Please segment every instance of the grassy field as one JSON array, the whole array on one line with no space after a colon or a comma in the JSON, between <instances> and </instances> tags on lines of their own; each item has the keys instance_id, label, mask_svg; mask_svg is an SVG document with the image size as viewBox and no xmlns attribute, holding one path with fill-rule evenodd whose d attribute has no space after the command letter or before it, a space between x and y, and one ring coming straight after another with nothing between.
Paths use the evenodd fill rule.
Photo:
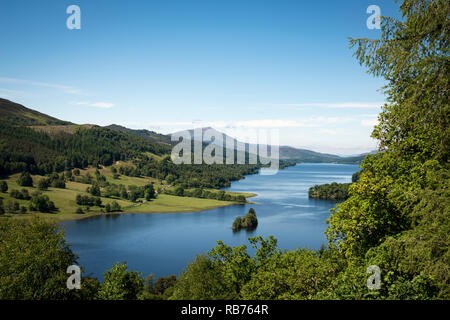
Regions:
<instances>
[{"instance_id":1,"label":"grassy field","mask_svg":"<svg viewBox=\"0 0 450 320\"><path fill-rule=\"evenodd\" d=\"M174 196L164 194L160 194L157 198L147 202L142 200L135 203L127 200L101 197L103 206L116 200L122 208L121 213L163 213L186 212L200 211L228 205L236 204L237 202ZM76 182L68 181L65 189L53 188L41 192L48 196L58 209L56 213L48 213L28 212L25 214L11 214L7 213L3 215L4 217L25 218L35 215L46 217L60 221L64 220L81 219L104 214L101 207L90 207L89 211L82 214L77 214L76 211L79 207L75 201L76 194L86 194L86 188L91 185ZM24 206L28 208L29 201L25 200L20 200L10 197L9 192L14 189L18 190L27 189L30 194L38 189L36 188L38 181L43 177L35 175L33 177L34 187L24 187L17 185L16 181L20 174L10 175L9 179L2 179L8 183L8 193L0 193L4 204L10 200L19 202L20 206ZM99 171L106 176L108 182L118 184L142 186L152 181L155 183L155 188L159 185L155 179L149 178L128 177L121 175L119 179L113 179L112 174L108 167ZM226 191L228 193L237 195L241 194L247 197L255 196L255 194L245 193L235 193ZM95 169L91 168L86 170L81 170L82 174L90 173L94 175ZM85 210L85 206L81 207Z\"/></svg>"}]
</instances>

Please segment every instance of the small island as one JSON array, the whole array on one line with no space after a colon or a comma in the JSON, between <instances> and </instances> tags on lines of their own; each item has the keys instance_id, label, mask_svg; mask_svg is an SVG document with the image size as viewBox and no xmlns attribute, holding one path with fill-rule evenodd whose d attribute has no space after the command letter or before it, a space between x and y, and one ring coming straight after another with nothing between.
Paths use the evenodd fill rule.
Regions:
<instances>
[{"instance_id":1,"label":"small island","mask_svg":"<svg viewBox=\"0 0 450 320\"><path fill-rule=\"evenodd\" d=\"M351 183L338 183L334 182L330 184L316 185L310 188L308 194L309 198L325 200L337 201L341 201L345 200L349 197L348 190Z\"/></svg>"},{"instance_id":2,"label":"small island","mask_svg":"<svg viewBox=\"0 0 450 320\"><path fill-rule=\"evenodd\" d=\"M255 210L252 208L250 208L247 214L243 217L237 217L233 223L232 226L232 230L234 231L238 231L242 229L244 229L251 230L256 228L258 224L258 220L256 216Z\"/></svg>"}]
</instances>

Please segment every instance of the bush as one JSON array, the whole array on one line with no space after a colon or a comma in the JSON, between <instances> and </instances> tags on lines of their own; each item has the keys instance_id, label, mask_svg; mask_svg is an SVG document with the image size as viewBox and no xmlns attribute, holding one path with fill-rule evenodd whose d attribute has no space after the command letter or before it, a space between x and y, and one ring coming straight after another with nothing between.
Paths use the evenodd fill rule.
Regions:
<instances>
[{"instance_id":1,"label":"bush","mask_svg":"<svg viewBox=\"0 0 450 320\"><path fill-rule=\"evenodd\" d=\"M14 189L10 191L10 196L17 199L24 200L29 200L31 198L29 194L27 189L23 189L20 191Z\"/></svg>"},{"instance_id":2,"label":"bush","mask_svg":"<svg viewBox=\"0 0 450 320\"><path fill-rule=\"evenodd\" d=\"M144 287L144 281L141 274L132 270L128 270L126 263L115 263L112 268L104 273L104 279L98 292L98 299L103 300L135 300Z\"/></svg>"},{"instance_id":3,"label":"bush","mask_svg":"<svg viewBox=\"0 0 450 320\"><path fill-rule=\"evenodd\" d=\"M52 187L57 188L65 189L66 185L65 186L65 181L61 179L56 179L52 181L51 184Z\"/></svg>"},{"instance_id":4,"label":"bush","mask_svg":"<svg viewBox=\"0 0 450 320\"><path fill-rule=\"evenodd\" d=\"M33 187L33 181L31 176L29 172L22 172L18 180L17 179L17 184L21 186L24 186Z\"/></svg>"},{"instance_id":5,"label":"bush","mask_svg":"<svg viewBox=\"0 0 450 320\"><path fill-rule=\"evenodd\" d=\"M18 212L20 208L20 204L16 201L15 201L10 200L6 202L5 205L4 209L6 213L13 213L13 214Z\"/></svg>"},{"instance_id":6,"label":"bush","mask_svg":"<svg viewBox=\"0 0 450 320\"><path fill-rule=\"evenodd\" d=\"M56 208L53 202L51 201L50 200L48 196L44 195L37 195L32 197L30 203L29 207L30 211L35 211L47 213L50 213L56 210Z\"/></svg>"},{"instance_id":7,"label":"bush","mask_svg":"<svg viewBox=\"0 0 450 320\"><path fill-rule=\"evenodd\" d=\"M37 188L40 190L47 190L51 183L50 179L45 177L43 178L41 178L38 182Z\"/></svg>"},{"instance_id":8,"label":"bush","mask_svg":"<svg viewBox=\"0 0 450 320\"><path fill-rule=\"evenodd\" d=\"M111 204L111 212L117 212L121 211L121 206L115 201L114 200Z\"/></svg>"},{"instance_id":9,"label":"bush","mask_svg":"<svg viewBox=\"0 0 450 320\"><path fill-rule=\"evenodd\" d=\"M5 181L1 181L0 186L0 190L2 193L6 193L8 189L8 185Z\"/></svg>"},{"instance_id":10,"label":"bush","mask_svg":"<svg viewBox=\"0 0 450 320\"><path fill-rule=\"evenodd\" d=\"M92 196L78 194L75 200L77 205L92 206L98 206L100 207L102 203L101 199L98 197L90 197Z\"/></svg>"}]
</instances>

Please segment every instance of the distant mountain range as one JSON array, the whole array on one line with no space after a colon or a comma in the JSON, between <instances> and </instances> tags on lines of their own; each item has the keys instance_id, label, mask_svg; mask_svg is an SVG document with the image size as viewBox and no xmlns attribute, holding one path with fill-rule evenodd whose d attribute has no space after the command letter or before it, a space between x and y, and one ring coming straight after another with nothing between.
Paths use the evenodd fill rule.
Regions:
<instances>
[{"instance_id":1,"label":"distant mountain range","mask_svg":"<svg viewBox=\"0 0 450 320\"><path fill-rule=\"evenodd\" d=\"M347 157L324 153L317 152L309 150L296 148L289 146L279 146L279 156L281 160L287 160L300 162L321 163L331 163L354 164L359 164L366 155L367 153L354 156ZM223 135L223 141L225 141L228 137L234 141L234 147L236 150L236 144L237 140L225 134L210 127L201 128L203 133L207 130L212 130L210 131L213 135L217 136L221 134ZM251 146L255 146L248 143L244 143L245 147L245 151L250 152ZM194 136L194 131L192 128L189 132L192 137ZM202 141L205 143L209 143L212 141ZM177 132L174 134L178 134L181 132Z\"/></svg>"},{"instance_id":2,"label":"distant mountain range","mask_svg":"<svg viewBox=\"0 0 450 320\"><path fill-rule=\"evenodd\" d=\"M58 119L28 108L8 100L0 98L0 120L22 126L34 126L40 130L50 133L57 131L62 131L69 132L78 126L70 122ZM279 146L279 155L281 160L289 160L299 162L328 163L338 163L359 164L366 154L348 157L341 156L330 154L317 152L309 150L296 148L289 146ZM177 142L171 142L171 134L167 135L143 129L137 130L115 124L103 127L112 130L141 137L154 143L160 143L166 145L173 145ZM212 129L215 135L223 134L224 139L229 136L212 128L206 128L202 128L203 132L208 129ZM249 143L244 143L247 153L251 147ZM86 128L95 127L95 125L82 125ZM234 142L234 146L236 147L237 140L230 137ZM194 130L189 130L192 137ZM202 141L208 143L211 141Z\"/></svg>"}]
</instances>

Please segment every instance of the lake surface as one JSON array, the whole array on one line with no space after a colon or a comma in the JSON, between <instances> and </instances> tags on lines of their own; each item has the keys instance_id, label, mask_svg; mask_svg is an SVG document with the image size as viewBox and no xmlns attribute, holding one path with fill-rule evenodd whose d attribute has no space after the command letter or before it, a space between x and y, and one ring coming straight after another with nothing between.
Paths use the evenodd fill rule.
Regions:
<instances>
[{"instance_id":1,"label":"lake surface","mask_svg":"<svg viewBox=\"0 0 450 320\"><path fill-rule=\"evenodd\" d=\"M314 185L334 182L351 182L351 175L358 170L358 165L322 164L300 164L279 171L276 175L251 175L242 180L234 182L227 190L258 193L257 197L249 198L255 204L234 205L200 212L160 214L130 214L103 216L82 220L61 222L66 231L66 239L72 246L72 250L79 255L79 263L86 268L86 273L103 279L102 272L110 268L117 261L126 261L129 268L147 274L153 273L158 277L173 274L179 275L185 266L194 259L195 255L207 251L216 246L216 241L221 240L225 243L232 246L247 244L248 237L261 235L265 238L271 235L277 238L279 247L283 249L292 249L304 247L317 250L322 243L327 243L323 232L327 226L325 221L329 216L329 211L336 203L327 201L308 199L308 189ZM259 223L257 229L251 232L243 231L235 233L230 228L236 217L245 215L251 206L255 209Z\"/></svg>"}]
</instances>

